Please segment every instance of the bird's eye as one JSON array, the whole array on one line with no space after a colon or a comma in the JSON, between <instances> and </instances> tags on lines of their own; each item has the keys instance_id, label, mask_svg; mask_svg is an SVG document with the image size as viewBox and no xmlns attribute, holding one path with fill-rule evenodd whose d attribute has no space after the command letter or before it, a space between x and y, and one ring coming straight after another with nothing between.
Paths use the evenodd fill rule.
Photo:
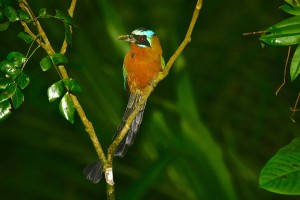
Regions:
<instances>
[{"instance_id":1,"label":"bird's eye","mask_svg":"<svg viewBox=\"0 0 300 200\"><path fill-rule=\"evenodd\" d=\"M139 43L144 43L146 40L146 36L142 35L144 36L140 36L139 39Z\"/></svg>"}]
</instances>

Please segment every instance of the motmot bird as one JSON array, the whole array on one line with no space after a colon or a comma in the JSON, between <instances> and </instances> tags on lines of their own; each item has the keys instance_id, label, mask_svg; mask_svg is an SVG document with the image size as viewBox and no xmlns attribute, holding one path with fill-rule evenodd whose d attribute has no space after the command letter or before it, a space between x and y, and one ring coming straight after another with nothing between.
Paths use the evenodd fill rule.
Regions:
<instances>
[{"instance_id":1,"label":"motmot bird","mask_svg":"<svg viewBox=\"0 0 300 200\"><path fill-rule=\"evenodd\" d=\"M130 42L130 49L125 56L123 64L124 87L129 90L129 98L126 109L121 122L114 137L115 138L119 135L125 124L129 116L138 105L142 98L145 92L145 88L151 83L164 68L165 64L162 54L162 50L159 39L153 31L145 28L138 28L128 35L123 35L118 37L119 40ZM137 134L142 121L144 110L145 110L146 102L145 102L132 122L126 136L123 139L119 144L114 154L116 156L122 157L126 154L128 147L132 145ZM102 176L103 162L97 161L92 163L85 168L84 173L88 179L95 183L99 182Z\"/></svg>"}]
</instances>

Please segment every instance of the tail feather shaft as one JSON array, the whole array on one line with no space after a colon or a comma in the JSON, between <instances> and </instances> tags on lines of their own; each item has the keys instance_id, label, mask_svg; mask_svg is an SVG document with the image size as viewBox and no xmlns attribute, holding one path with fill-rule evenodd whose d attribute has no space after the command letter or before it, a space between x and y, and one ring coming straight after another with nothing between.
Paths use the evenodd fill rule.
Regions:
<instances>
[{"instance_id":1,"label":"tail feather shaft","mask_svg":"<svg viewBox=\"0 0 300 200\"><path fill-rule=\"evenodd\" d=\"M147 103L145 103L132 122L130 126L130 128L127 134L120 143L117 148L115 154L115 156L123 157L126 153L128 149L128 147L132 145L137 134L142 121L144 111L146 104ZM131 94L123 117L122 122L118 128L116 135L113 137L115 138L119 135L125 124L128 118L133 111L139 103L141 100L141 96L138 94Z\"/></svg>"}]
</instances>

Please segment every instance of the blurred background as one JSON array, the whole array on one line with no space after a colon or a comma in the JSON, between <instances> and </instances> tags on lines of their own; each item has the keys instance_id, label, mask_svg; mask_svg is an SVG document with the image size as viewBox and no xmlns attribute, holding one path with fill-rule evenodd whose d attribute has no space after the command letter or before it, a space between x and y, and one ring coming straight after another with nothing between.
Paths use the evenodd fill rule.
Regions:
<instances>
[{"instance_id":1,"label":"blurred background","mask_svg":"<svg viewBox=\"0 0 300 200\"><path fill-rule=\"evenodd\" d=\"M114 172L116 199L185 199L230 200L241 199L245 200L260 199L268 200L297 199L297 197L274 194L259 188L258 181L260 170L276 151L287 144L299 134L300 113L296 113L294 124L290 119L290 108L295 103L299 88L297 79L292 85L289 80L277 97L274 93L283 80L283 69L287 51L285 47L262 47L258 39L259 35L243 36L242 33L262 30L288 16L277 8L285 2L280 0L270 1L253 0L249 1L204 1L191 41L173 66L168 77L159 84L149 99L141 128L134 144L123 159L114 159ZM0 198L4 200L15 199L79 199L106 199L106 187L104 179L97 186L86 180L82 173L84 166L98 158L78 116L74 126L62 118L58 110L58 102L48 103L46 89L60 78L54 69L43 73L38 63L46 54L40 49L26 66L25 71L31 78L30 85L24 90L25 102L19 109L15 110L9 118L0 124ZM78 97L88 117L95 127L103 149L107 149L120 122L127 102L127 97L123 89L122 64L124 56L129 47L127 43L116 40L117 36L128 33L141 26L154 30L159 37L163 48L165 60L169 59L181 42L189 25L196 1L176 0L129 1L117 0L112 1L104 0L82 1L78 0L74 16L79 28L74 29L73 44L66 52L70 63L67 67L70 77L74 78L83 86L83 92ZM26 55L29 46L15 36L22 30L19 24L10 24L9 30L0 33L0 57L2 61L10 51L19 51ZM58 52L64 37L64 25L53 19L40 19L52 44ZM67 11L71 1L28 1L35 13L41 8L46 8L48 13L55 13L55 9Z\"/></svg>"}]
</instances>

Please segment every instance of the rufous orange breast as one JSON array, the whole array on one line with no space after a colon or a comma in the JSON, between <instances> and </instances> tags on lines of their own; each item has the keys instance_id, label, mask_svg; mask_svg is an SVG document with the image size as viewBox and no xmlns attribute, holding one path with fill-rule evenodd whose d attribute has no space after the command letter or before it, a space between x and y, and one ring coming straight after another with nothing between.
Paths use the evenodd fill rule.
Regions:
<instances>
[{"instance_id":1,"label":"rufous orange breast","mask_svg":"<svg viewBox=\"0 0 300 200\"><path fill-rule=\"evenodd\" d=\"M131 93L135 94L138 90L143 94L143 90L152 80L156 78L158 74L162 69L161 58L162 60L162 51L159 40L156 36L153 36L152 41L152 47L143 48L132 42L130 50L126 55L124 61L124 65L126 72L126 76L128 85Z\"/></svg>"}]
</instances>

